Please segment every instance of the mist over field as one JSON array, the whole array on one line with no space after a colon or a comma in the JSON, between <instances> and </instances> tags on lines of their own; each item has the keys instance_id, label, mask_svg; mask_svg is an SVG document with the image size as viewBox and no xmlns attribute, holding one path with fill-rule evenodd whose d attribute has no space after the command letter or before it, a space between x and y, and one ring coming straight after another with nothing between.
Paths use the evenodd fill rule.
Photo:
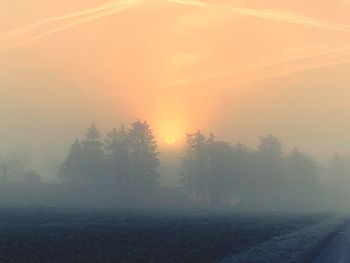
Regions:
<instances>
[{"instance_id":1,"label":"mist over field","mask_svg":"<svg viewBox=\"0 0 350 263\"><path fill-rule=\"evenodd\" d=\"M350 2L342 0L277 1L273 0L32 0L0 0L0 262L167 262L316 263L350 261L350 248L338 232L347 233L350 204L350 77Z\"/></svg>"}]
</instances>

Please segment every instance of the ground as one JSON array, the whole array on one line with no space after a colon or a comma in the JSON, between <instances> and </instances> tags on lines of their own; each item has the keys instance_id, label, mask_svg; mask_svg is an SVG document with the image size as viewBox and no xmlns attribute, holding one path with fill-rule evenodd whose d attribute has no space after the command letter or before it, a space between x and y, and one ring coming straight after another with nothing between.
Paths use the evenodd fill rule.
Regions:
<instances>
[{"instance_id":1,"label":"ground","mask_svg":"<svg viewBox=\"0 0 350 263\"><path fill-rule=\"evenodd\" d=\"M281 235L285 235L316 224L329 218L330 214L322 213L253 212L192 210L183 211L175 210L139 210L135 211L125 210L84 210L39 208L33 209L0 209L0 262L92 262L163 262L218 262L225 257L234 255L265 241Z\"/></svg>"},{"instance_id":2,"label":"ground","mask_svg":"<svg viewBox=\"0 0 350 263\"><path fill-rule=\"evenodd\" d=\"M343 263L350 262L350 222L348 222L338 229L338 230L332 238L314 259L311 263Z\"/></svg>"}]
</instances>

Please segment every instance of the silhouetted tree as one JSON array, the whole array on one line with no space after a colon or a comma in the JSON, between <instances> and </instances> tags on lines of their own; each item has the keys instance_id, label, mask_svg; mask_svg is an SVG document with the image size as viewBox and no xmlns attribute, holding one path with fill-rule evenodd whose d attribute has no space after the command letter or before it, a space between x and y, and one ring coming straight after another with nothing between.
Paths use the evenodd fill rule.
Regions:
<instances>
[{"instance_id":1,"label":"silhouetted tree","mask_svg":"<svg viewBox=\"0 0 350 263\"><path fill-rule=\"evenodd\" d=\"M4 156L0 156L0 181L4 183L20 179L20 177L26 170L27 169L25 165L21 159L14 155L2 155Z\"/></svg>"},{"instance_id":2,"label":"silhouetted tree","mask_svg":"<svg viewBox=\"0 0 350 263\"><path fill-rule=\"evenodd\" d=\"M260 142L259 148L258 152L265 158L268 158L274 161L279 161L282 157L282 147L280 142L279 139L271 135L269 135L265 137L261 137Z\"/></svg>"},{"instance_id":3,"label":"silhouetted tree","mask_svg":"<svg viewBox=\"0 0 350 263\"><path fill-rule=\"evenodd\" d=\"M83 174L85 182L103 182L105 179L106 169L104 156L103 145L101 141L101 136L99 130L93 125L88 129L82 142L82 156Z\"/></svg>"},{"instance_id":4,"label":"silhouetted tree","mask_svg":"<svg viewBox=\"0 0 350 263\"><path fill-rule=\"evenodd\" d=\"M185 187L195 201L205 200L207 196L207 183L208 167L207 144L205 136L199 131L193 134L186 134L185 143L185 147L182 159L182 167L180 173L182 177L182 182Z\"/></svg>"},{"instance_id":5,"label":"silhouetted tree","mask_svg":"<svg viewBox=\"0 0 350 263\"><path fill-rule=\"evenodd\" d=\"M271 135L265 137L261 137L259 146L256 154L252 156L252 172L255 177L255 190L257 194L256 198L263 202L279 202L280 198L279 197L283 196L284 187L286 184L286 178L284 166L284 160L281 143L280 143L279 139Z\"/></svg>"},{"instance_id":6,"label":"silhouetted tree","mask_svg":"<svg viewBox=\"0 0 350 263\"><path fill-rule=\"evenodd\" d=\"M335 153L332 157L328 167L328 176L329 184L328 182L330 192L333 198L337 199L337 201L344 201L348 203L348 198L350 198L350 192L349 194L350 184L350 172L349 168L347 164L347 160L339 154Z\"/></svg>"},{"instance_id":7,"label":"silhouetted tree","mask_svg":"<svg viewBox=\"0 0 350 263\"><path fill-rule=\"evenodd\" d=\"M113 129L107 133L107 137L105 141L106 157L107 166L107 171L110 178L115 185L117 191L118 191L122 194L124 198L128 198L129 194L130 184L129 176L130 178L129 155L129 137L124 125L121 125L120 130Z\"/></svg>"},{"instance_id":8,"label":"silhouetted tree","mask_svg":"<svg viewBox=\"0 0 350 263\"><path fill-rule=\"evenodd\" d=\"M237 200L238 195L242 189L244 178L248 174L249 160L248 149L240 144L233 148L229 143L215 140L214 134L210 134L208 140L199 130L196 134L186 134L185 147L182 159L182 166L181 170L182 182L194 200L209 203L229 203L235 197Z\"/></svg>"},{"instance_id":9,"label":"silhouetted tree","mask_svg":"<svg viewBox=\"0 0 350 263\"><path fill-rule=\"evenodd\" d=\"M241 198L246 199L256 194L256 188L254 187L256 183L256 170L254 166L255 165L253 152L249 148L239 142L238 144L232 147L232 151L231 166L232 168L231 173L231 183L230 185L233 196L236 196L236 201Z\"/></svg>"},{"instance_id":10,"label":"silhouetted tree","mask_svg":"<svg viewBox=\"0 0 350 263\"><path fill-rule=\"evenodd\" d=\"M129 157L129 166L130 192L132 201L136 201L141 196L151 193L157 187L158 183L159 171L158 173L159 163L157 145L155 138L149 124L146 121L142 122L138 119L136 122L132 123L131 128L128 133Z\"/></svg>"},{"instance_id":11,"label":"silhouetted tree","mask_svg":"<svg viewBox=\"0 0 350 263\"><path fill-rule=\"evenodd\" d=\"M61 167L60 172L61 177L65 180L73 182L81 182L85 178L84 174L83 159L84 158L83 153L82 146L79 140L77 139L71 146L68 155L65 160Z\"/></svg>"},{"instance_id":12,"label":"silhouetted tree","mask_svg":"<svg viewBox=\"0 0 350 263\"><path fill-rule=\"evenodd\" d=\"M292 152L287 155L286 160L286 174L287 178L286 193L292 196L293 199L297 199L301 200L310 201L315 198L316 198L319 193L320 189L319 184L319 171L316 162L310 157L306 155L294 148Z\"/></svg>"},{"instance_id":13,"label":"silhouetted tree","mask_svg":"<svg viewBox=\"0 0 350 263\"><path fill-rule=\"evenodd\" d=\"M207 193L211 203L218 203L223 202L227 204L234 193L234 186L237 182L234 176L237 175L233 173L233 150L229 143L219 141L215 141L212 134L207 141L207 158L208 162L206 176L207 174L206 183Z\"/></svg>"}]
</instances>

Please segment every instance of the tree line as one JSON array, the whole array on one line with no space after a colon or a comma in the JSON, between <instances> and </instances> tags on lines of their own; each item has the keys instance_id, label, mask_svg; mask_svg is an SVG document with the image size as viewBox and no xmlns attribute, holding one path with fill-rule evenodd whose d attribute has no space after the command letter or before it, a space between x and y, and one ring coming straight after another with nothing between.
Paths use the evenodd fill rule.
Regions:
<instances>
[{"instance_id":1,"label":"tree line","mask_svg":"<svg viewBox=\"0 0 350 263\"><path fill-rule=\"evenodd\" d=\"M181 201L206 204L263 204L270 205L277 204L332 203L347 205L350 194L350 173L349 158L336 153L327 164L320 164L313 158L295 148L286 154L279 139L271 135L261 137L257 149L252 149L240 143L233 144L217 139L213 134L205 135L201 131L197 132L185 135L180 156L181 166L179 170L180 187L173 187L171 198L181 196ZM118 204L128 204L144 202L153 198L166 200L166 188L160 186L159 181L161 176L159 171L160 163L159 152L156 139L149 124L145 121L137 120L128 127L122 125L117 129L113 128L103 136L94 125L90 126L83 137L73 142L59 172L60 184L50 185L42 182L38 173L11 156L0 156L0 180L3 194L11 189L10 184L20 182L39 194L40 188L45 194L50 187L54 187L64 200L67 195L67 202L75 196L79 199L106 201ZM105 198L99 199L103 194Z\"/></svg>"},{"instance_id":2,"label":"tree line","mask_svg":"<svg viewBox=\"0 0 350 263\"><path fill-rule=\"evenodd\" d=\"M70 183L76 184L109 185L119 194L119 197L127 201L135 201L153 192L158 187L158 178L160 175L158 171L159 163L157 147L157 143L150 127L149 123L136 120L128 130L123 124L118 130L115 128L108 132L104 141L99 131L93 124L87 131L83 140L76 140L71 147L67 157L62 165L60 173L63 180Z\"/></svg>"},{"instance_id":3,"label":"tree line","mask_svg":"<svg viewBox=\"0 0 350 263\"><path fill-rule=\"evenodd\" d=\"M324 205L348 207L348 201L350 197L350 174L349 157L335 153L327 164L320 164L312 157L300 151L296 147L290 152L284 153L279 138L269 135L261 138L257 149L251 149L240 143L233 145L227 142L218 140L212 134L205 136L201 131L191 134L186 134L185 142L182 157L181 178L187 194L195 202L218 204L218 203L233 204L238 203L243 204L282 205L286 204L293 205Z\"/></svg>"},{"instance_id":4,"label":"tree line","mask_svg":"<svg viewBox=\"0 0 350 263\"><path fill-rule=\"evenodd\" d=\"M232 203L239 202L243 200L254 200L271 203L275 202L300 199L309 200L318 196L320 189L319 173L320 169L313 159L295 148L292 152L284 155L282 151L282 147L279 139L271 135L261 138L259 146L257 150L252 150L240 143L232 146L227 142L216 140L212 134L207 137L199 131L196 133L186 135L185 149L182 159L182 168L181 170L182 182L191 198L196 201L207 203Z\"/></svg>"}]
</instances>

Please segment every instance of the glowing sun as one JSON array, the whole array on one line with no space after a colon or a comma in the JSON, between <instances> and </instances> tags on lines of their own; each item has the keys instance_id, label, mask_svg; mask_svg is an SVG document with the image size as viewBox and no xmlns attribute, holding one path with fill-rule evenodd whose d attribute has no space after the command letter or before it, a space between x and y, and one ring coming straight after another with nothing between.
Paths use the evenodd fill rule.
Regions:
<instances>
[{"instance_id":1,"label":"glowing sun","mask_svg":"<svg viewBox=\"0 0 350 263\"><path fill-rule=\"evenodd\" d=\"M165 117L161 117L157 122L159 126L156 126L155 131L156 136L160 139L161 143L165 146L170 146L174 147L178 146L179 142L179 139L181 139L185 133L185 128L184 121L180 118L180 114L176 115L174 112L174 114L170 114L166 111L167 113Z\"/></svg>"},{"instance_id":2,"label":"glowing sun","mask_svg":"<svg viewBox=\"0 0 350 263\"><path fill-rule=\"evenodd\" d=\"M175 136L167 136L165 139L165 143L169 145L174 145L176 143L176 139Z\"/></svg>"}]
</instances>

